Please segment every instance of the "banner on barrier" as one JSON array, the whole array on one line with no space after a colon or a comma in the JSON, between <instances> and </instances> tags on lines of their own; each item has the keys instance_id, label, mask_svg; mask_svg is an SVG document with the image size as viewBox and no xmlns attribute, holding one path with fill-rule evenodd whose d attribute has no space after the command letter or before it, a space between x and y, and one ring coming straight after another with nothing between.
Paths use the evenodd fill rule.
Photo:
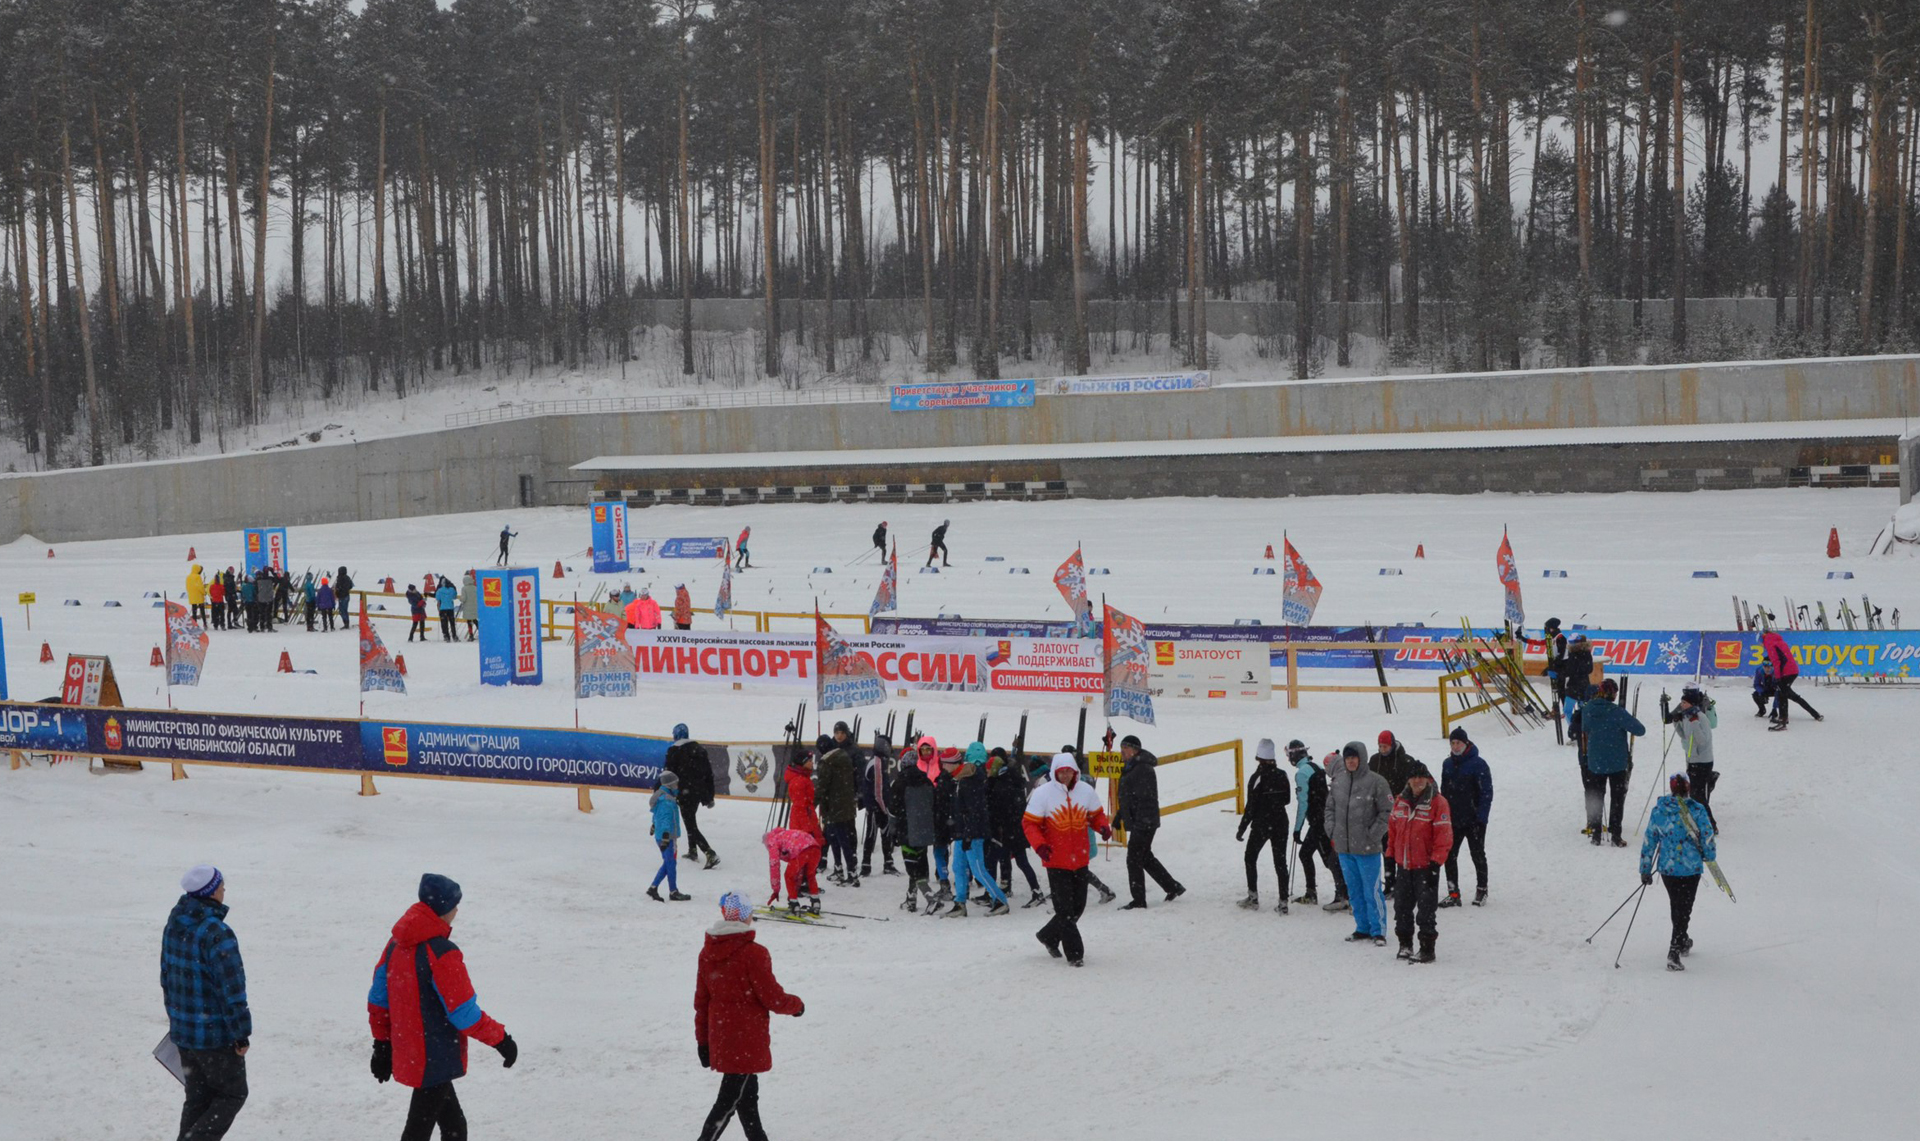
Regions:
<instances>
[{"instance_id":1,"label":"banner on barrier","mask_svg":"<svg viewBox=\"0 0 1920 1141\"><path fill-rule=\"evenodd\" d=\"M1211 388L1211 375L1206 371L1182 373L1130 376L1095 377L1056 377L1042 383L1044 390L1053 395L1131 395L1200 390Z\"/></svg>"},{"instance_id":2,"label":"banner on barrier","mask_svg":"<svg viewBox=\"0 0 1920 1141\"><path fill-rule=\"evenodd\" d=\"M288 561L287 529L283 527L250 527L244 529L243 569L247 575L251 576L261 569L270 567L277 573L285 573Z\"/></svg>"},{"instance_id":3,"label":"banner on barrier","mask_svg":"<svg viewBox=\"0 0 1920 1141\"><path fill-rule=\"evenodd\" d=\"M403 771L411 775L496 779L565 785L588 785L637 790L651 789L658 784L669 742L619 734L547 728L475 727L426 723L362 721L358 727L358 746L369 771Z\"/></svg>"},{"instance_id":4,"label":"banner on barrier","mask_svg":"<svg viewBox=\"0 0 1920 1141\"><path fill-rule=\"evenodd\" d=\"M890 406L892 411L927 411L961 408L1029 408L1035 405L1036 380L1030 379L901 384L892 386Z\"/></svg>"},{"instance_id":5,"label":"banner on barrier","mask_svg":"<svg viewBox=\"0 0 1920 1141\"><path fill-rule=\"evenodd\" d=\"M610 573L628 570L630 566L627 525L627 504L623 501L594 502L590 506L590 534L593 559L592 570L597 573Z\"/></svg>"},{"instance_id":6,"label":"banner on barrier","mask_svg":"<svg viewBox=\"0 0 1920 1141\"><path fill-rule=\"evenodd\" d=\"M575 669L577 698L633 696L636 692L634 653L621 639L623 622L617 615L585 604L575 606Z\"/></svg>"},{"instance_id":7,"label":"banner on barrier","mask_svg":"<svg viewBox=\"0 0 1920 1141\"><path fill-rule=\"evenodd\" d=\"M1920 632L1896 631L1786 631L1781 634L1800 664L1802 677L1874 677L1903 678L1920 676ZM1764 656L1760 634L1751 632L1702 634L1700 673L1709 676L1751 676Z\"/></svg>"},{"instance_id":8,"label":"banner on barrier","mask_svg":"<svg viewBox=\"0 0 1920 1141\"><path fill-rule=\"evenodd\" d=\"M693 537L647 538L631 537L627 540L630 559L720 559L726 557L729 541L723 537Z\"/></svg>"},{"instance_id":9,"label":"banner on barrier","mask_svg":"<svg viewBox=\"0 0 1920 1141\"><path fill-rule=\"evenodd\" d=\"M1223 643L1169 640L1154 640L1148 674L1149 692L1156 697L1267 701L1272 697L1270 649L1258 642Z\"/></svg>"},{"instance_id":10,"label":"banner on barrier","mask_svg":"<svg viewBox=\"0 0 1920 1141\"><path fill-rule=\"evenodd\" d=\"M535 568L484 569L477 573L480 681L485 685L541 685L543 656L539 625L540 604L538 572Z\"/></svg>"}]
</instances>

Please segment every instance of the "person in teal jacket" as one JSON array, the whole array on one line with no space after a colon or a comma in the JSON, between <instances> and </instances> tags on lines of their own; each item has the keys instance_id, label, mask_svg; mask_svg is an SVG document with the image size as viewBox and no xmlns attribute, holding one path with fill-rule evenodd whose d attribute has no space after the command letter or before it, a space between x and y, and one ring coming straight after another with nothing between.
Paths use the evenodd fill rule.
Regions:
<instances>
[{"instance_id":1,"label":"person in teal jacket","mask_svg":"<svg viewBox=\"0 0 1920 1141\"><path fill-rule=\"evenodd\" d=\"M1694 947L1688 929L1705 861L1716 859L1715 830L1710 816L1690 796L1690 785L1686 774L1676 773L1669 779L1670 795L1659 798L1652 809L1639 859L1642 885L1651 885L1656 866L1669 897L1672 931L1666 966L1669 971L1685 970L1681 960Z\"/></svg>"},{"instance_id":2,"label":"person in teal jacket","mask_svg":"<svg viewBox=\"0 0 1920 1141\"><path fill-rule=\"evenodd\" d=\"M682 833L678 804L679 780L673 773L663 771L657 788L650 801L651 820L650 833L661 853L662 863L647 891L648 896L657 901L664 901L657 890L662 879L666 879L670 889L668 900L688 901L691 897L677 889L677 842Z\"/></svg>"},{"instance_id":3,"label":"person in teal jacket","mask_svg":"<svg viewBox=\"0 0 1920 1141\"><path fill-rule=\"evenodd\" d=\"M1627 847L1622 835L1624 803L1631 765L1628 736L1645 736L1646 727L1614 701L1618 689L1612 678L1602 682L1600 695L1584 703L1576 713L1578 724L1575 730L1585 740L1587 821L1594 847L1602 844L1601 810L1610 789L1612 801L1606 829L1615 847Z\"/></svg>"}]
</instances>

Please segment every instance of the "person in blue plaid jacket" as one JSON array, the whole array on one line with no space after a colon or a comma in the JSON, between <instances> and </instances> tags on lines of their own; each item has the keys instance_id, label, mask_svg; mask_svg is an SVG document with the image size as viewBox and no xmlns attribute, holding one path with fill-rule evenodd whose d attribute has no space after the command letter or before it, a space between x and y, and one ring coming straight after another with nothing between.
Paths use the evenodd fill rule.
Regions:
<instances>
[{"instance_id":1,"label":"person in blue plaid jacket","mask_svg":"<svg viewBox=\"0 0 1920 1141\"><path fill-rule=\"evenodd\" d=\"M169 1035L180 1054L186 1089L178 1141L216 1141L225 1135L248 1096L244 1057L249 1047L251 1024L243 965L236 935L226 923L225 879L215 866L197 865L181 877L182 894L169 917L163 935L161 982L169 1023Z\"/></svg>"}]
</instances>

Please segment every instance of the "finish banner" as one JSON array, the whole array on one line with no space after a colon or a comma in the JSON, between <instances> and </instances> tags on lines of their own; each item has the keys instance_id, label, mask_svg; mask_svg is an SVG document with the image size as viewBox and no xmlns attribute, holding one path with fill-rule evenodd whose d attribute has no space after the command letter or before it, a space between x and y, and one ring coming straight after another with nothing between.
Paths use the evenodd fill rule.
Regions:
<instances>
[{"instance_id":1,"label":"finish banner","mask_svg":"<svg viewBox=\"0 0 1920 1141\"><path fill-rule=\"evenodd\" d=\"M540 685L543 679L543 657L539 623L540 604L538 571L533 567L490 569L477 571L480 681L487 685Z\"/></svg>"}]
</instances>

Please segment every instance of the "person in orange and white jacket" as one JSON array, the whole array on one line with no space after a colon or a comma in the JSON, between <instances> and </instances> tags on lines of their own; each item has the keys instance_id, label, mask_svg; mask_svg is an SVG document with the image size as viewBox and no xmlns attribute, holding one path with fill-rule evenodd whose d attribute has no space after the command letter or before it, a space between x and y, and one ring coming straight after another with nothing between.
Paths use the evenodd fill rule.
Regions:
<instances>
[{"instance_id":1,"label":"person in orange and white jacket","mask_svg":"<svg viewBox=\"0 0 1920 1141\"><path fill-rule=\"evenodd\" d=\"M1089 829L1110 840L1112 832L1098 794L1081 777L1078 764L1072 753L1061 752L1052 759L1051 778L1038 786L1030 796L1022 821L1024 834L1047 870L1054 916L1035 936L1056 959L1063 955L1074 968L1083 965L1085 949L1076 923L1086 907L1089 878L1088 866L1092 847Z\"/></svg>"}]
</instances>

